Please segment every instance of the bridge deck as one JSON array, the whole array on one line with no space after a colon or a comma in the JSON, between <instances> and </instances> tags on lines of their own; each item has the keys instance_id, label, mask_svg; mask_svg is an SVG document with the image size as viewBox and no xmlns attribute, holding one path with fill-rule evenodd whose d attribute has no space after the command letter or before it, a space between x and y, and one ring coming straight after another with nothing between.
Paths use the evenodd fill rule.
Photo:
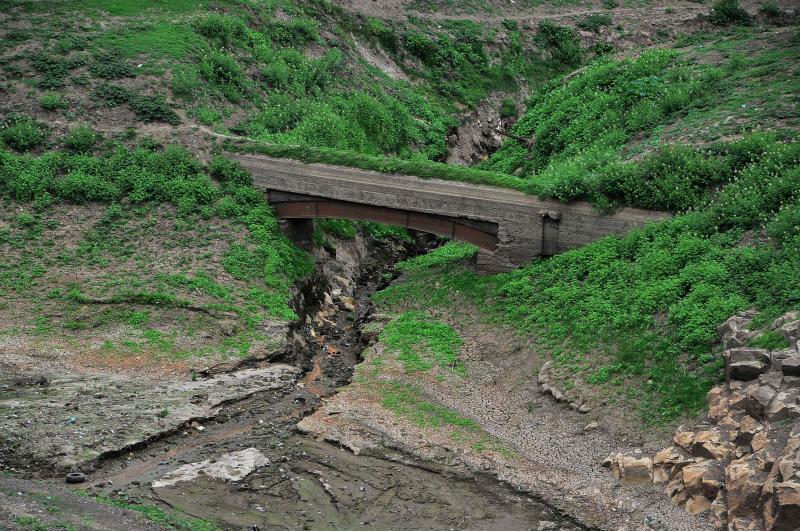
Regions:
<instances>
[{"instance_id":1,"label":"bridge deck","mask_svg":"<svg viewBox=\"0 0 800 531\"><path fill-rule=\"evenodd\" d=\"M462 227L485 231L489 238L467 240L492 250L493 269L506 270L541 256L580 246L610 234L620 234L647 222L665 219L669 213L622 207L610 215L599 213L587 202L564 203L542 199L513 190L452 181L429 179L322 164L309 164L298 161L250 154L231 154L252 175L254 185L265 192L284 192L308 197L315 201L341 202L338 211L351 212L359 206L383 208L386 216L406 212L426 214L429 218L418 229L441 234L436 224L444 219L461 225L462 234L474 234ZM496 229L488 232L466 220L496 223ZM322 210L318 204L308 217L318 217L322 211L336 212L337 208L329 204ZM281 208L281 212L294 212L291 217L298 217L303 207ZM456 228L451 226L448 230L455 234ZM360 219L357 212L350 217Z\"/></svg>"},{"instance_id":2,"label":"bridge deck","mask_svg":"<svg viewBox=\"0 0 800 531\"><path fill-rule=\"evenodd\" d=\"M541 209L562 210L567 204L552 200L546 200L514 190L460 182L421 178L324 164L310 164L288 159L278 159L261 155L237 154L228 155L240 162L245 169L251 172L256 187L265 190L276 190L395 208L402 208L446 215L470 217L495 221L504 217L498 209L514 211L537 211ZM668 217L668 213L631 208L621 208L616 213L635 216L643 221L658 220ZM588 202L573 202L568 204L569 210L574 213L602 217ZM429 199L441 209L427 207L404 199L418 195ZM471 212L457 209L465 203L476 204L478 208Z\"/></svg>"}]
</instances>

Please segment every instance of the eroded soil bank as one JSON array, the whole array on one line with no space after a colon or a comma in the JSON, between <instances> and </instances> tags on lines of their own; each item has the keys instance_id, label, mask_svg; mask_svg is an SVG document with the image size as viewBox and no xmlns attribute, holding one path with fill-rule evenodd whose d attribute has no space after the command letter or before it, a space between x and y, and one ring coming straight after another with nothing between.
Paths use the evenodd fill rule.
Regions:
<instances>
[{"instance_id":1,"label":"eroded soil bank","mask_svg":"<svg viewBox=\"0 0 800 531\"><path fill-rule=\"evenodd\" d=\"M184 378L161 381L124 374L34 370L26 374L4 374L0 383L3 433L0 468L6 476L37 478L35 483L0 477L0 526L23 529L38 521L50 525L71 524L79 528L106 529L114 518L130 518L129 529L149 529L149 523L120 508L109 512L91 498L82 498L85 518L75 518L74 498L64 490L63 473L73 470L85 473L88 481L76 486L94 496L178 510L180 515L216 522L225 529L350 529L368 525L378 529L579 529L545 504L461 463L421 459L392 447L375 445L360 453L298 432L295 426L350 381L362 349L360 327L372 311L369 295L389 279L391 264L414 250L396 243L367 241L360 237L315 250L319 264L317 276L299 290L296 302L301 324L272 331L288 337L284 347L241 362L218 365Z\"/></svg>"}]
</instances>

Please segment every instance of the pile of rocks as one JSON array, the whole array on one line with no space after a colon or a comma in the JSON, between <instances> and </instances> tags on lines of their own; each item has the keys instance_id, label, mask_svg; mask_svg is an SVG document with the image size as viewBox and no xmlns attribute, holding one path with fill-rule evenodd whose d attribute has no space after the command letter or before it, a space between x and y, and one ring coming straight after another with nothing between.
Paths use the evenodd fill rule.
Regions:
<instances>
[{"instance_id":1,"label":"pile of rocks","mask_svg":"<svg viewBox=\"0 0 800 531\"><path fill-rule=\"evenodd\" d=\"M726 383L713 388L707 396L709 409L707 420L689 429L679 428L673 438L673 445L660 451L652 458L640 455L613 454L602 463L614 472L617 477L626 482L652 481L667 484L666 491L676 505L681 505L691 514L707 514L718 527L733 530L765 530L787 531L800 529L800 312L787 313L772 323L771 329L790 342L790 348L774 351L746 346L748 341L761 334L748 328L756 314L753 310L734 315L717 329L725 349Z\"/></svg>"},{"instance_id":2,"label":"pile of rocks","mask_svg":"<svg viewBox=\"0 0 800 531\"><path fill-rule=\"evenodd\" d=\"M558 380L554 372L552 359L545 363L538 372L538 377L539 389L542 394L549 394L555 401L565 403L569 405L571 409L578 411L581 413L587 413L591 411L591 407L582 398L576 389L563 389L558 387Z\"/></svg>"}]
</instances>

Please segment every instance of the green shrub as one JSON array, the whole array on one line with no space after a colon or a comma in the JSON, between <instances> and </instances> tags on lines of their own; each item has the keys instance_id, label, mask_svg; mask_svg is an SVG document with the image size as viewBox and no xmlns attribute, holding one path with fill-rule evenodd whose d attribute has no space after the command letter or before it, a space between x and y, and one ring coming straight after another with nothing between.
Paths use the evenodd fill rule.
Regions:
<instances>
[{"instance_id":1,"label":"green shrub","mask_svg":"<svg viewBox=\"0 0 800 531\"><path fill-rule=\"evenodd\" d=\"M287 95L278 93L268 96L263 108L251 121L248 127L251 133L255 135L263 133L278 133L288 131L296 126L307 110L302 101L295 100Z\"/></svg>"},{"instance_id":2,"label":"green shrub","mask_svg":"<svg viewBox=\"0 0 800 531\"><path fill-rule=\"evenodd\" d=\"M280 45L285 46L301 47L311 42L319 41L318 22L309 18L301 17L292 19L289 21L275 21L269 24L266 31L272 41Z\"/></svg>"},{"instance_id":3,"label":"green shrub","mask_svg":"<svg viewBox=\"0 0 800 531\"><path fill-rule=\"evenodd\" d=\"M233 183L247 186L251 185L252 180L249 174L245 171L235 162L221 156L214 156L209 165L209 171L212 176L225 183Z\"/></svg>"},{"instance_id":4,"label":"green shrub","mask_svg":"<svg viewBox=\"0 0 800 531\"><path fill-rule=\"evenodd\" d=\"M105 82L103 82L94 88L94 89L91 93L91 97L105 106L112 107L128 102L132 99L133 95L131 91L124 87Z\"/></svg>"},{"instance_id":5,"label":"green shrub","mask_svg":"<svg viewBox=\"0 0 800 531\"><path fill-rule=\"evenodd\" d=\"M501 103L499 113L501 118L511 118L517 116L517 112L516 103L514 99L510 98L504 98Z\"/></svg>"},{"instance_id":6,"label":"green shrub","mask_svg":"<svg viewBox=\"0 0 800 531\"><path fill-rule=\"evenodd\" d=\"M374 37L388 50L395 53L399 50L399 40L393 28L386 26L381 20L374 18L368 18L367 31L370 36Z\"/></svg>"},{"instance_id":7,"label":"green shrub","mask_svg":"<svg viewBox=\"0 0 800 531\"><path fill-rule=\"evenodd\" d=\"M177 113L170 107L162 95L156 95L146 96L142 95L133 99L130 104L139 119L146 122L156 122L160 121L175 125L179 124L181 120Z\"/></svg>"},{"instance_id":8,"label":"green shrub","mask_svg":"<svg viewBox=\"0 0 800 531\"><path fill-rule=\"evenodd\" d=\"M89 45L89 40L84 36L75 34L71 34L60 38L56 42L54 48L57 53L66 54L72 51L85 49Z\"/></svg>"},{"instance_id":9,"label":"green shrub","mask_svg":"<svg viewBox=\"0 0 800 531\"><path fill-rule=\"evenodd\" d=\"M418 256L398 263L397 267L400 271L411 272L420 271L474 257L478 253L478 248L471 244L453 241L423 255Z\"/></svg>"},{"instance_id":10,"label":"green shrub","mask_svg":"<svg viewBox=\"0 0 800 531\"><path fill-rule=\"evenodd\" d=\"M411 31L406 33L403 38L405 48L412 54L423 60L425 62L430 62L433 58L437 47L435 42L423 34L418 32Z\"/></svg>"},{"instance_id":11,"label":"green shrub","mask_svg":"<svg viewBox=\"0 0 800 531\"><path fill-rule=\"evenodd\" d=\"M580 64L582 56L580 44L580 39L576 32L571 28L559 26L547 20L543 20L538 27L538 36L549 51L552 59L559 63L569 66L575 66Z\"/></svg>"},{"instance_id":12,"label":"green shrub","mask_svg":"<svg viewBox=\"0 0 800 531\"><path fill-rule=\"evenodd\" d=\"M40 99L40 104L44 109L49 110L54 110L67 107L67 103L60 94L50 93L43 95Z\"/></svg>"},{"instance_id":13,"label":"green shrub","mask_svg":"<svg viewBox=\"0 0 800 531\"><path fill-rule=\"evenodd\" d=\"M234 57L222 52L214 51L204 57L200 66L200 73L202 77L220 90L226 98L233 102L239 101L246 86L246 81L243 70Z\"/></svg>"},{"instance_id":14,"label":"green shrub","mask_svg":"<svg viewBox=\"0 0 800 531\"><path fill-rule=\"evenodd\" d=\"M354 121L354 117L346 116L341 116L327 107L321 107L304 116L292 132L293 136L312 146L325 147L360 152L364 152L369 144L366 134Z\"/></svg>"},{"instance_id":15,"label":"green shrub","mask_svg":"<svg viewBox=\"0 0 800 531\"><path fill-rule=\"evenodd\" d=\"M593 48L593 50L596 56L602 56L612 54L616 52L615 48L614 48L613 44L606 42L601 42L596 44Z\"/></svg>"},{"instance_id":16,"label":"green shrub","mask_svg":"<svg viewBox=\"0 0 800 531\"><path fill-rule=\"evenodd\" d=\"M768 330L747 341L748 346L770 350L780 350L788 348L792 346L792 344L782 336L778 331Z\"/></svg>"},{"instance_id":17,"label":"green shrub","mask_svg":"<svg viewBox=\"0 0 800 531\"><path fill-rule=\"evenodd\" d=\"M780 210L777 216L767 224L766 229L769 236L777 246L787 248L792 248L800 252L800 203L794 203L787 206Z\"/></svg>"},{"instance_id":18,"label":"green shrub","mask_svg":"<svg viewBox=\"0 0 800 531\"><path fill-rule=\"evenodd\" d=\"M608 26L612 25L612 16L604 13L594 13L587 16L582 20L578 22L577 26L582 29L596 33L599 33L600 28L604 26Z\"/></svg>"},{"instance_id":19,"label":"green shrub","mask_svg":"<svg viewBox=\"0 0 800 531\"><path fill-rule=\"evenodd\" d=\"M65 85L66 77L69 71L65 58L54 56L42 50L34 53L31 57L31 63L34 69L43 76L37 82L38 87L44 89L55 89Z\"/></svg>"},{"instance_id":20,"label":"green shrub","mask_svg":"<svg viewBox=\"0 0 800 531\"><path fill-rule=\"evenodd\" d=\"M361 222L361 226L366 234L367 234L377 241L382 241L388 239L392 239L408 243L413 243L414 240L408 230L403 227L372 222Z\"/></svg>"},{"instance_id":21,"label":"green shrub","mask_svg":"<svg viewBox=\"0 0 800 531\"><path fill-rule=\"evenodd\" d=\"M220 47L228 47L243 41L247 34L247 30L244 21L237 17L212 13L194 22L194 27L197 32L212 41Z\"/></svg>"},{"instance_id":22,"label":"green shrub","mask_svg":"<svg viewBox=\"0 0 800 531\"><path fill-rule=\"evenodd\" d=\"M346 219L318 219L316 222L316 227L320 230L327 234L332 235L345 240L353 239L356 235L356 226L353 221Z\"/></svg>"},{"instance_id":23,"label":"green shrub","mask_svg":"<svg viewBox=\"0 0 800 531\"><path fill-rule=\"evenodd\" d=\"M88 125L78 125L70 130L64 137L64 146L71 151L80 152L86 152L92 150L95 146L99 134Z\"/></svg>"},{"instance_id":24,"label":"green shrub","mask_svg":"<svg viewBox=\"0 0 800 531\"><path fill-rule=\"evenodd\" d=\"M357 124L364 133L367 142L375 146L374 150L381 153L399 153L401 149L408 145L413 125L413 118L405 107L396 100L387 96L376 98L362 92L354 92L346 102L345 116L353 116Z\"/></svg>"},{"instance_id":25,"label":"green shrub","mask_svg":"<svg viewBox=\"0 0 800 531\"><path fill-rule=\"evenodd\" d=\"M743 25L750 25L751 19L747 11L742 8L737 0L717 0L710 12L709 19L713 24L720 25L728 25L732 24Z\"/></svg>"},{"instance_id":26,"label":"green shrub","mask_svg":"<svg viewBox=\"0 0 800 531\"><path fill-rule=\"evenodd\" d=\"M775 18L780 17L783 13L775 0L762 0L759 8L759 12L768 17Z\"/></svg>"},{"instance_id":27,"label":"green shrub","mask_svg":"<svg viewBox=\"0 0 800 531\"><path fill-rule=\"evenodd\" d=\"M218 122L222 119L222 114L218 111L206 106L202 106L197 111L197 119L199 123L209 126L214 124Z\"/></svg>"},{"instance_id":28,"label":"green shrub","mask_svg":"<svg viewBox=\"0 0 800 531\"><path fill-rule=\"evenodd\" d=\"M196 92L202 83L196 68L192 66L184 65L179 65L173 71L170 80L170 85L171 89L175 95L188 100L192 100Z\"/></svg>"},{"instance_id":29,"label":"green shrub","mask_svg":"<svg viewBox=\"0 0 800 531\"><path fill-rule=\"evenodd\" d=\"M22 227L33 227L36 223L36 218L32 213L24 212L17 215L16 220L17 224Z\"/></svg>"},{"instance_id":30,"label":"green shrub","mask_svg":"<svg viewBox=\"0 0 800 531\"><path fill-rule=\"evenodd\" d=\"M10 115L4 121L0 130L0 139L5 144L17 150L22 151L29 150L41 144L44 140L46 136L45 127L30 117L19 115Z\"/></svg>"},{"instance_id":31,"label":"green shrub","mask_svg":"<svg viewBox=\"0 0 800 531\"><path fill-rule=\"evenodd\" d=\"M104 51L94 56L93 60L89 68L90 73L97 77L105 79L116 79L135 76L135 72L133 65L126 61L118 51Z\"/></svg>"}]
</instances>

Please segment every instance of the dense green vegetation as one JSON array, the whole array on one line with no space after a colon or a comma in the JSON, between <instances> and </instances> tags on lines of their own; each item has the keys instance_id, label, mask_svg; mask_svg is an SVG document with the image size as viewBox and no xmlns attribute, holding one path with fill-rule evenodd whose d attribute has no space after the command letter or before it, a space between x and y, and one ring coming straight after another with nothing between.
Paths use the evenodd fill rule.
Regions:
<instances>
[{"instance_id":1,"label":"dense green vegetation","mask_svg":"<svg viewBox=\"0 0 800 531\"><path fill-rule=\"evenodd\" d=\"M771 142L795 139L799 114L785 106L795 89L800 79L800 69L777 70L800 51L793 42L779 41L776 47L747 58L739 52L754 44L752 34L735 34L694 52L701 54L724 52L731 59L720 67L696 63L696 58L675 50L653 50L629 60L599 59L566 82L553 81L530 100L528 110L513 129L514 135L531 139L530 146L512 138L482 167L495 171L523 174L529 192L562 200L587 199L602 208L626 205L682 211L706 204L712 191L736 178L739 172L762 154L772 150L770 142L758 137L736 142L719 142L720 135L745 133L752 128L777 125ZM667 125L682 132L690 127L700 132L712 124L716 137L702 139L710 144L702 148L676 144L660 145ZM717 123L730 116L741 116L736 131ZM749 109L754 100L762 106L753 115ZM751 89L753 83L762 85L762 89ZM641 143L642 136L651 140Z\"/></svg>"},{"instance_id":2,"label":"dense green vegetation","mask_svg":"<svg viewBox=\"0 0 800 531\"><path fill-rule=\"evenodd\" d=\"M350 14L325 1L260 0L244 3L216 0L210 13L200 4L156 2L136 3L106 0L80 4L65 0L47 5L52 12L84 18L80 34L57 25L41 27L42 47L3 58L14 78L32 69L33 84L48 96L44 106L51 110L59 109L60 95L88 85L97 105L130 107L142 121L178 124L182 119L172 108L181 106L187 115L224 132L229 130L271 143L326 147L368 154L392 154L406 158L441 159L446 155L445 136L457 124L452 115L461 106L473 106L491 90L506 89L513 93L521 83L542 81L565 67L560 61L547 59L547 52L530 53L536 45L532 34L508 28L509 41L496 50L486 45L494 42L498 28L467 21L450 21L438 25L416 19L403 24ZM361 42L380 50L404 77L395 79L366 61L355 51ZM43 7L34 2L16 1L8 6L26 12L39 12ZM97 23L103 12L122 17L107 28ZM149 75L168 80L169 93L149 82ZM31 39L31 33L17 32L18 43Z\"/></svg>"}]
</instances>

